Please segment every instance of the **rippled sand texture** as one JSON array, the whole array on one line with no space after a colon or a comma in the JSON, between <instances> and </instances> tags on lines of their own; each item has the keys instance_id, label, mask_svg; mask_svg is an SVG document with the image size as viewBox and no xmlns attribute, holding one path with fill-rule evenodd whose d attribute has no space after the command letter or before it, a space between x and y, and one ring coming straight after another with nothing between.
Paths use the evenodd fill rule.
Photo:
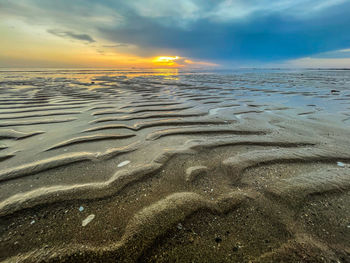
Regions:
<instances>
[{"instance_id":1,"label":"rippled sand texture","mask_svg":"<svg viewBox=\"0 0 350 263\"><path fill-rule=\"evenodd\" d=\"M0 71L0 260L10 262L248 262L350 262L350 71L260 71L206 72L150 71L55 70L42 72Z\"/></svg>"}]
</instances>

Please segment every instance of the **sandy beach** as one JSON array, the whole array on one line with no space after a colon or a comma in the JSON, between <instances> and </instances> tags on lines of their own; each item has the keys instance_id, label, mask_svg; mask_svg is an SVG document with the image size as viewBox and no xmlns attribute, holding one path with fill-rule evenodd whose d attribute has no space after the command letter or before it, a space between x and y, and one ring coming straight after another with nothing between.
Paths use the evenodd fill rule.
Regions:
<instances>
[{"instance_id":1,"label":"sandy beach","mask_svg":"<svg viewBox=\"0 0 350 263\"><path fill-rule=\"evenodd\" d=\"M350 70L242 70L226 72L169 70L90 70L0 71L0 262L350 262Z\"/></svg>"}]
</instances>

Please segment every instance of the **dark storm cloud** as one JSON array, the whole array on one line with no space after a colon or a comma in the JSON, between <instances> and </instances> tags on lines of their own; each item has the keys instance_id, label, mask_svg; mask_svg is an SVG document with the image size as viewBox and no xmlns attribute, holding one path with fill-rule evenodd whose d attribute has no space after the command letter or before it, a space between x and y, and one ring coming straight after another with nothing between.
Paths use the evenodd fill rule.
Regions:
<instances>
[{"instance_id":1,"label":"dark storm cloud","mask_svg":"<svg viewBox=\"0 0 350 263\"><path fill-rule=\"evenodd\" d=\"M137 44L143 47L147 52L165 48L177 50L183 55L202 59L225 60L251 60L268 61L292 59L329 51L350 47L350 3L327 9L311 17L296 18L277 13L266 15L262 13L256 13L247 20L218 22L205 19L200 19L192 23L189 27L184 28L163 23L156 18L142 17L135 14L129 16L125 26L112 29L106 29L100 28L100 32L108 39Z\"/></svg>"},{"instance_id":2,"label":"dark storm cloud","mask_svg":"<svg viewBox=\"0 0 350 263\"><path fill-rule=\"evenodd\" d=\"M52 23L51 28L60 28L60 30L50 30L49 32L58 36L93 43L95 39L108 41L110 46L127 48L133 46L132 52L142 55L159 55L161 51L170 50L176 55L186 56L198 59L218 61L257 61L266 62L287 60L350 48L350 1L344 0L281 0L277 1L269 0L179 0L175 1L153 0L135 0L129 1L113 0L80 0L72 1L64 0L60 1L46 0L20 0L16 1L0 0L0 15L9 14L41 23Z\"/></svg>"},{"instance_id":3,"label":"dark storm cloud","mask_svg":"<svg viewBox=\"0 0 350 263\"><path fill-rule=\"evenodd\" d=\"M74 39L74 40L78 40L91 43L96 42L92 37L86 34L82 34L76 33L69 31L63 31L52 29L48 30L47 31L52 34L60 37Z\"/></svg>"}]
</instances>

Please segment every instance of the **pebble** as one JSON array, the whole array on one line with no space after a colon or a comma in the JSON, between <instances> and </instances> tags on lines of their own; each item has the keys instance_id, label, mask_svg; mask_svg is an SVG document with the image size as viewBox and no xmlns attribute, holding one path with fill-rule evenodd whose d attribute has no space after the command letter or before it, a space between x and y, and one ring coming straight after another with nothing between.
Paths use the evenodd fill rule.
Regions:
<instances>
[{"instance_id":1,"label":"pebble","mask_svg":"<svg viewBox=\"0 0 350 263\"><path fill-rule=\"evenodd\" d=\"M84 211L84 207L82 206L80 206L79 209L80 212Z\"/></svg>"},{"instance_id":2,"label":"pebble","mask_svg":"<svg viewBox=\"0 0 350 263\"><path fill-rule=\"evenodd\" d=\"M337 165L341 167L345 167L345 164L341 162L337 162Z\"/></svg>"},{"instance_id":3,"label":"pebble","mask_svg":"<svg viewBox=\"0 0 350 263\"><path fill-rule=\"evenodd\" d=\"M83 227L90 223L95 217L95 215L94 214L90 214L87 218L82 221L82 225Z\"/></svg>"},{"instance_id":4,"label":"pebble","mask_svg":"<svg viewBox=\"0 0 350 263\"><path fill-rule=\"evenodd\" d=\"M220 237L216 237L215 239L216 243L218 243L222 242L222 239Z\"/></svg>"},{"instance_id":5,"label":"pebble","mask_svg":"<svg viewBox=\"0 0 350 263\"><path fill-rule=\"evenodd\" d=\"M127 159L126 161L124 161L118 164L117 167L122 167L130 163L129 159L128 161Z\"/></svg>"}]
</instances>

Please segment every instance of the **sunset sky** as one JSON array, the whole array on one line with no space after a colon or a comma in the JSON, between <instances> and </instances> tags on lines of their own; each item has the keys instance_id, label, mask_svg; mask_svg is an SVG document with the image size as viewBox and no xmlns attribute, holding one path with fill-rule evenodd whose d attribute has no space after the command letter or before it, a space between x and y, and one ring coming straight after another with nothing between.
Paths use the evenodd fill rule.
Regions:
<instances>
[{"instance_id":1,"label":"sunset sky","mask_svg":"<svg viewBox=\"0 0 350 263\"><path fill-rule=\"evenodd\" d=\"M170 67L199 68L273 67L350 67L350 0L178 0L174 1L158 0L9 0L0 0L0 67Z\"/></svg>"}]
</instances>

